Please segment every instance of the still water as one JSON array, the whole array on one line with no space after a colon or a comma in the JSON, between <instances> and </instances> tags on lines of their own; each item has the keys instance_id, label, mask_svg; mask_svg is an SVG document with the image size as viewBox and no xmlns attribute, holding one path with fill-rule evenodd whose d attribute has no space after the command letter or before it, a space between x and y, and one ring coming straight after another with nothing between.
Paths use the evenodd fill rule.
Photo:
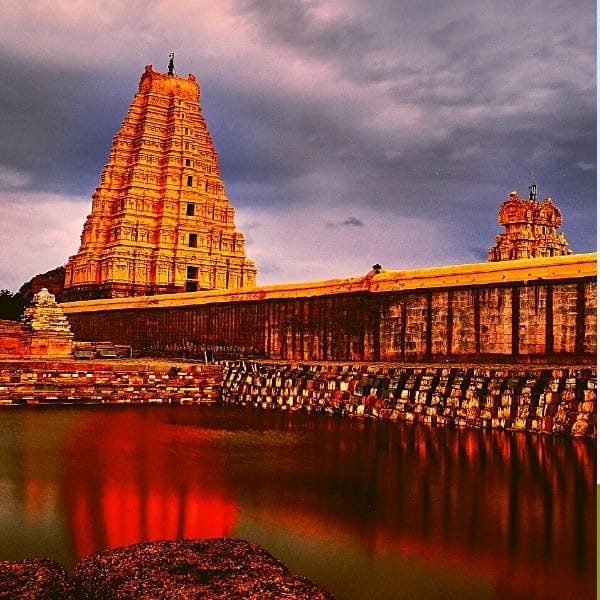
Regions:
<instances>
[{"instance_id":1,"label":"still water","mask_svg":"<svg viewBox=\"0 0 600 600\"><path fill-rule=\"evenodd\" d=\"M557 599L594 598L596 561L595 444L588 440L570 440L515 433L449 429L227 407L168 406L3 409L0 419L0 560L47 555L70 569L81 558L95 551L145 540L191 537L234 536L257 542L297 572L328 588L339 599Z\"/></svg>"}]
</instances>

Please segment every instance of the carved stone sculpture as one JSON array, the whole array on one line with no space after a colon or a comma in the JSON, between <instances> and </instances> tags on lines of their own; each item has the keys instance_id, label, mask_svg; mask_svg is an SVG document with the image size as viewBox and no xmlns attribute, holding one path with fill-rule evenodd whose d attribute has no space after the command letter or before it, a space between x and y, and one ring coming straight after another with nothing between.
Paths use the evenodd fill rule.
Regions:
<instances>
[{"instance_id":1,"label":"carved stone sculpture","mask_svg":"<svg viewBox=\"0 0 600 600\"><path fill-rule=\"evenodd\" d=\"M499 224L505 227L505 231L497 235L495 241L495 246L488 250L488 261L498 261L542 257L560 256L573 254L563 233L556 232L562 223L562 216L560 211L549 197L540 203L537 199L535 183L529 186L529 199L519 198L518 193L513 190L500 207L498 217Z\"/></svg>"}]
</instances>

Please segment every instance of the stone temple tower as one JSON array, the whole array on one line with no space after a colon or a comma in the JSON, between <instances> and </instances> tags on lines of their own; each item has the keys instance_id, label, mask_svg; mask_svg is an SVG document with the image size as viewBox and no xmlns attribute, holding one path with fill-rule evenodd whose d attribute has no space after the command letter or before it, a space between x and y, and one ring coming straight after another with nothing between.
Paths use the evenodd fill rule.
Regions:
<instances>
[{"instance_id":1,"label":"stone temple tower","mask_svg":"<svg viewBox=\"0 0 600 600\"><path fill-rule=\"evenodd\" d=\"M220 175L217 155L200 108L200 88L193 74L184 79L175 74L171 54L168 73L155 72L150 65L146 67L130 107L113 142L108 161L92 199L92 210L84 225L80 247L76 255L70 257L66 267L64 300L104 298L214 289L253 287L256 282L256 269L253 262L246 257L244 236L234 226L234 209L228 201Z\"/></svg>"},{"instance_id":2,"label":"stone temple tower","mask_svg":"<svg viewBox=\"0 0 600 600\"><path fill-rule=\"evenodd\" d=\"M488 261L497 261L541 257L549 257L573 254L562 232L556 232L562 223L562 216L560 210L553 204L552 199L548 197L542 203L537 200L536 184L532 183L529 187L529 199L519 198L516 191L511 192L508 198L501 204L498 215L498 223L505 227L505 231L496 236L495 246L488 250Z\"/></svg>"}]
</instances>

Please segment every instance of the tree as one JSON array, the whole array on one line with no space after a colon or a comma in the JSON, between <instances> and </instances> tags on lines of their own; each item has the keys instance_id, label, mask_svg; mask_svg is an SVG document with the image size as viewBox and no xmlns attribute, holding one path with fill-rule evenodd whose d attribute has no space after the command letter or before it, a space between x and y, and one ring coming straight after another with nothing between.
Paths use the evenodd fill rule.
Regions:
<instances>
[{"instance_id":1,"label":"tree","mask_svg":"<svg viewBox=\"0 0 600 600\"><path fill-rule=\"evenodd\" d=\"M13 294L9 289L2 289L0 292L0 319L15 320L15 321L19 320L23 312L25 305L25 300L19 292Z\"/></svg>"}]
</instances>

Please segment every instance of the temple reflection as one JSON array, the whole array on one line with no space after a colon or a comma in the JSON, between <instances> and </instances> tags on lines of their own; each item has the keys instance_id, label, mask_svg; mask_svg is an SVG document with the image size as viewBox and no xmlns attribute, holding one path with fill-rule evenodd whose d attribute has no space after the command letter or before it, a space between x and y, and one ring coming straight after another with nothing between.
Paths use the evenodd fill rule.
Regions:
<instances>
[{"instance_id":1,"label":"temple reflection","mask_svg":"<svg viewBox=\"0 0 600 600\"><path fill-rule=\"evenodd\" d=\"M493 581L506 597L519 597L528 589L530 597L587 597L593 589L596 557L595 472L595 444L587 440L572 441L548 436L482 431L364 423L362 435L356 435L356 422L308 419L300 424L289 420L290 432L314 428L315 442L303 456L297 456L287 472L280 467L275 474L260 464L247 462L232 464L232 475L240 487L251 486L255 489L253 517L268 526L284 528L292 535L312 536L324 542L331 530L344 532L368 547L373 555L415 559ZM276 479L296 488L297 494L282 490ZM539 588L546 590L538 596L534 592Z\"/></svg>"},{"instance_id":2,"label":"temple reflection","mask_svg":"<svg viewBox=\"0 0 600 600\"><path fill-rule=\"evenodd\" d=\"M219 483L220 472L211 468L213 459L209 448L197 443L197 430L189 428L177 428L148 419L140 418L140 414L126 413L120 417L119 435L115 437L115 429L108 423L92 432L80 431L68 448L69 467L66 475L65 495L69 525L76 560L103 549L149 540L230 536L234 532L236 520L236 504ZM194 446L194 451L183 457L170 451L168 445L170 438L176 435L178 447Z\"/></svg>"}]
</instances>

